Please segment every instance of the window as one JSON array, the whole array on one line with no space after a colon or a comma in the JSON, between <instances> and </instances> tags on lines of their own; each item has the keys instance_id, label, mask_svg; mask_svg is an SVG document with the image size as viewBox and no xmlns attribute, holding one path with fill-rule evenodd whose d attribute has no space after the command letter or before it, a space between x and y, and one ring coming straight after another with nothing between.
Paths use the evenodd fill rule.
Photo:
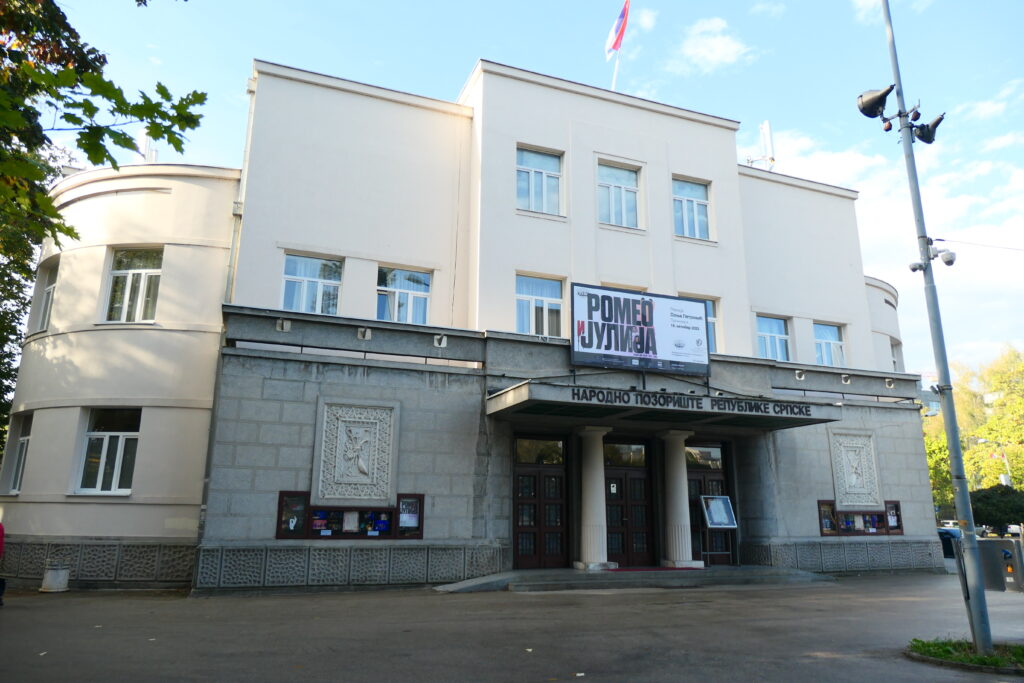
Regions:
<instances>
[{"instance_id":1,"label":"window","mask_svg":"<svg viewBox=\"0 0 1024 683\"><path fill-rule=\"evenodd\" d=\"M26 461L30 438L33 418L32 413L24 416L20 418L19 437L17 442L14 446L15 450L14 457L14 466L12 471L9 489L11 493L18 493L20 490Z\"/></svg>"},{"instance_id":2,"label":"window","mask_svg":"<svg viewBox=\"0 0 1024 683\"><path fill-rule=\"evenodd\" d=\"M904 372L901 343L890 339L890 343L891 359L894 372Z\"/></svg>"},{"instance_id":3,"label":"window","mask_svg":"<svg viewBox=\"0 0 1024 683\"><path fill-rule=\"evenodd\" d=\"M524 334L551 336L561 336L562 283L558 280L546 279L521 275L516 275L516 332Z\"/></svg>"},{"instance_id":4,"label":"window","mask_svg":"<svg viewBox=\"0 0 1024 683\"><path fill-rule=\"evenodd\" d=\"M560 214L560 206L561 156L519 148L517 152L516 186L517 208L527 210L551 214Z\"/></svg>"},{"instance_id":5,"label":"window","mask_svg":"<svg viewBox=\"0 0 1024 683\"><path fill-rule=\"evenodd\" d=\"M717 317L716 313L717 303L715 300L704 300L707 325L708 341L708 353L717 353Z\"/></svg>"},{"instance_id":6,"label":"window","mask_svg":"<svg viewBox=\"0 0 1024 683\"><path fill-rule=\"evenodd\" d=\"M675 235L705 240L709 240L709 218L708 185L683 180L673 179L673 206L675 225Z\"/></svg>"},{"instance_id":7,"label":"window","mask_svg":"<svg viewBox=\"0 0 1024 683\"><path fill-rule=\"evenodd\" d=\"M427 324L431 273L420 272L381 267L378 271L377 310L377 319L404 323Z\"/></svg>"},{"instance_id":8,"label":"window","mask_svg":"<svg viewBox=\"0 0 1024 683\"><path fill-rule=\"evenodd\" d=\"M110 293L106 316L106 321L127 323L138 322L152 322L155 318L155 312L160 281L163 249L148 249L115 250L111 272Z\"/></svg>"},{"instance_id":9,"label":"window","mask_svg":"<svg viewBox=\"0 0 1024 683\"><path fill-rule=\"evenodd\" d=\"M633 228L638 227L638 171L602 164L598 164L598 220L602 223Z\"/></svg>"},{"instance_id":10,"label":"window","mask_svg":"<svg viewBox=\"0 0 1024 683\"><path fill-rule=\"evenodd\" d=\"M54 266L40 273L41 279L44 284L43 296L39 313L38 321L36 327L36 331L42 331L48 329L58 268Z\"/></svg>"},{"instance_id":11,"label":"window","mask_svg":"<svg viewBox=\"0 0 1024 683\"><path fill-rule=\"evenodd\" d=\"M130 493L137 452L141 409L96 409L91 411L89 430L85 438L85 453L78 493Z\"/></svg>"},{"instance_id":12,"label":"window","mask_svg":"<svg viewBox=\"0 0 1024 683\"><path fill-rule=\"evenodd\" d=\"M789 339L787 325L787 321L783 319L757 315L758 349L759 357L769 359L784 361L790 360L788 345Z\"/></svg>"},{"instance_id":13,"label":"window","mask_svg":"<svg viewBox=\"0 0 1024 683\"><path fill-rule=\"evenodd\" d=\"M841 327L834 325L815 323L814 328L816 356L816 364L837 367L845 366L845 360Z\"/></svg>"},{"instance_id":14,"label":"window","mask_svg":"<svg viewBox=\"0 0 1024 683\"><path fill-rule=\"evenodd\" d=\"M338 302L341 282L342 266L340 261L330 260L286 254L285 261L283 309L292 311L330 315L337 315Z\"/></svg>"}]
</instances>

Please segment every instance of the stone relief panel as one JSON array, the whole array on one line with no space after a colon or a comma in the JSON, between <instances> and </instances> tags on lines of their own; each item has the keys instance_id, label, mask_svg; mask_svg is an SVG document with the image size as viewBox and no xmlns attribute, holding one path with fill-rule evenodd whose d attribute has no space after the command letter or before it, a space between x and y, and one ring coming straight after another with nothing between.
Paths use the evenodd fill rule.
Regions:
<instances>
[{"instance_id":1,"label":"stone relief panel","mask_svg":"<svg viewBox=\"0 0 1024 683\"><path fill-rule=\"evenodd\" d=\"M115 580L119 552L119 547L113 544L91 545L83 545L79 567L79 578L85 580Z\"/></svg>"},{"instance_id":2,"label":"stone relief panel","mask_svg":"<svg viewBox=\"0 0 1024 683\"><path fill-rule=\"evenodd\" d=\"M342 505L374 503L389 504L395 495L397 446L396 430L398 414L398 404L381 404L363 405L323 402L321 408L321 423L314 467L315 477L314 499L319 504Z\"/></svg>"},{"instance_id":3,"label":"stone relief panel","mask_svg":"<svg viewBox=\"0 0 1024 683\"><path fill-rule=\"evenodd\" d=\"M883 504L880 493L876 456L872 436L868 434L856 433L830 432L830 444L832 467L837 509L852 509L881 508Z\"/></svg>"},{"instance_id":4,"label":"stone relief panel","mask_svg":"<svg viewBox=\"0 0 1024 683\"><path fill-rule=\"evenodd\" d=\"M121 547L117 573L118 580L156 580L158 568L159 546L155 545L127 545Z\"/></svg>"},{"instance_id":5,"label":"stone relief panel","mask_svg":"<svg viewBox=\"0 0 1024 683\"><path fill-rule=\"evenodd\" d=\"M195 546L179 545L163 546L160 552L159 567L157 579L163 581L186 581L191 579L194 570L196 550Z\"/></svg>"}]
</instances>

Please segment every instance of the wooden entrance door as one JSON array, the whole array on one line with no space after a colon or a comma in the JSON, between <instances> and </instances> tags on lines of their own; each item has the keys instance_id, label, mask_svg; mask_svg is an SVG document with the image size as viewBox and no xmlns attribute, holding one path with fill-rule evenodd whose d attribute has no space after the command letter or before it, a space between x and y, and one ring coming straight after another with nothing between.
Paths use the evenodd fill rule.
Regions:
<instances>
[{"instance_id":1,"label":"wooden entrance door","mask_svg":"<svg viewBox=\"0 0 1024 683\"><path fill-rule=\"evenodd\" d=\"M605 469L607 548L608 561L617 563L622 567L651 566L655 565L650 477L645 444L612 444L605 444Z\"/></svg>"},{"instance_id":2,"label":"wooden entrance door","mask_svg":"<svg viewBox=\"0 0 1024 683\"><path fill-rule=\"evenodd\" d=\"M700 495L728 495L723 471L712 471L688 472L691 537L694 560L701 560L707 565L727 565L733 563L733 547L734 531L727 529L708 529L701 507Z\"/></svg>"},{"instance_id":3,"label":"wooden entrance door","mask_svg":"<svg viewBox=\"0 0 1024 683\"><path fill-rule=\"evenodd\" d=\"M567 567L569 563L568 548L568 511L565 472L564 441L541 439L516 439L515 452L516 462L513 477L513 511L514 567L518 569Z\"/></svg>"}]
</instances>

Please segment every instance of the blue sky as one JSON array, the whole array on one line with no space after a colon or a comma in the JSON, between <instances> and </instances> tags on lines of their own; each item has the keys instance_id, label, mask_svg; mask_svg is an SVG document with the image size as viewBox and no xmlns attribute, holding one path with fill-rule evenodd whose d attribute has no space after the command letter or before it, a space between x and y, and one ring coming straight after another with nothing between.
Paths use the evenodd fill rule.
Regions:
<instances>
[{"instance_id":1,"label":"blue sky","mask_svg":"<svg viewBox=\"0 0 1024 683\"><path fill-rule=\"evenodd\" d=\"M66 0L60 3L85 40L109 54L108 74L129 90L148 89L159 79L178 94L196 88L210 94L202 127L191 135L185 156L161 148L159 160L239 167L241 163L248 101L244 88L255 58L445 100L454 100L477 59L482 58L599 87L610 87L613 65L604 59L604 42L623 0L413 1L150 0L150 7L136 9L132 0ZM633 0L616 89L626 93L740 121L737 160L759 155L758 124L769 119L774 132L776 171L855 189L865 271L897 286L907 369L930 373L932 356L920 277L906 267L918 257L900 140L856 111L856 95L893 82L878 0L794 0L760 1ZM936 270L950 359L973 365L993 359L1008 343L1024 348L1024 45L1018 36L1024 12L1021 0L890 0L908 104L920 102L925 120L947 113L934 145L915 144L929 234L958 253L956 265Z\"/></svg>"}]
</instances>

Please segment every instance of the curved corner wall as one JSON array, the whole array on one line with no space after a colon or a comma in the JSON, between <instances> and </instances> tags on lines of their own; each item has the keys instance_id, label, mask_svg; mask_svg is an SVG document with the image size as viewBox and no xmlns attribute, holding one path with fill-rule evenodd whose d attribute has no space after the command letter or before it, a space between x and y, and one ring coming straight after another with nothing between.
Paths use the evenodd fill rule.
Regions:
<instances>
[{"instance_id":1,"label":"curved corner wall","mask_svg":"<svg viewBox=\"0 0 1024 683\"><path fill-rule=\"evenodd\" d=\"M898 372L905 372L898 316L899 295L896 289L888 283L877 278L865 276L865 283L875 356L879 370L894 370Z\"/></svg>"},{"instance_id":2,"label":"curved corner wall","mask_svg":"<svg viewBox=\"0 0 1024 683\"><path fill-rule=\"evenodd\" d=\"M0 575L39 578L45 560L60 556L71 562L71 578L80 582L145 581L156 583L188 583L193 573L221 327L221 316L234 222L232 207L237 197L239 170L164 164L93 170L68 177L54 188L51 196L79 238L43 247L12 411L10 437L0 473L0 512L9 540Z\"/></svg>"}]
</instances>

